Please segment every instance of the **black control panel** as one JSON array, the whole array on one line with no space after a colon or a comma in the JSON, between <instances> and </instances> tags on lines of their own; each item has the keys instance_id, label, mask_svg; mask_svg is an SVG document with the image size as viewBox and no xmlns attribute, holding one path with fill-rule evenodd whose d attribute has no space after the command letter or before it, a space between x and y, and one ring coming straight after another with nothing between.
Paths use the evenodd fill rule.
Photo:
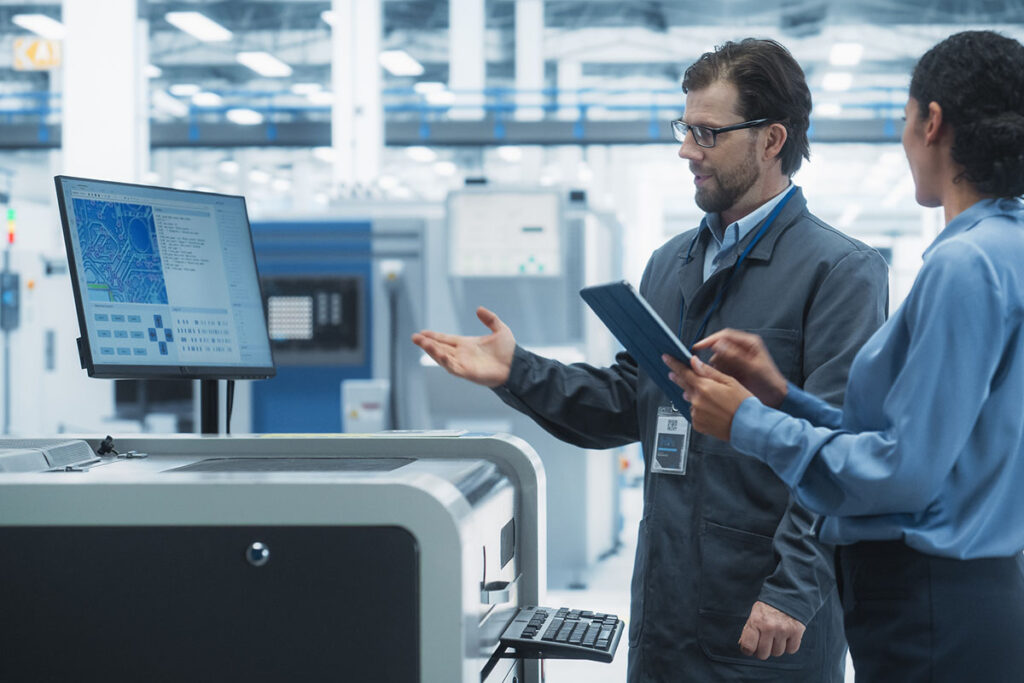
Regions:
<instances>
[{"instance_id":1,"label":"black control panel","mask_svg":"<svg viewBox=\"0 0 1024 683\"><path fill-rule=\"evenodd\" d=\"M518 658L559 659L586 659L604 662L612 662L623 628L623 622L615 615L565 608L553 608L529 606L520 608L500 638L502 646L516 650L510 655Z\"/></svg>"}]
</instances>

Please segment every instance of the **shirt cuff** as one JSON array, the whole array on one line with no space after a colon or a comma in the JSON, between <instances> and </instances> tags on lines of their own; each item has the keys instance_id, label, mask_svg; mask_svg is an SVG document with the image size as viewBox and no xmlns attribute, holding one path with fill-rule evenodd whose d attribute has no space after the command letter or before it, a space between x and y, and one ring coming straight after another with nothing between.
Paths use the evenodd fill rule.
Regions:
<instances>
[{"instance_id":1,"label":"shirt cuff","mask_svg":"<svg viewBox=\"0 0 1024 683\"><path fill-rule=\"evenodd\" d=\"M516 344L508 378L504 384L494 388L495 391L499 393L506 392L513 395L517 395L521 392L530 384L529 377L529 370L531 366L531 353Z\"/></svg>"},{"instance_id":2,"label":"shirt cuff","mask_svg":"<svg viewBox=\"0 0 1024 683\"><path fill-rule=\"evenodd\" d=\"M787 393L778 409L790 415L798 417L804 417L813 413L817 407L818 399L809 394L791 382L787 382Z\"/></svg>"},{"instance_id":3,"label":"shirt cuff","mask_svg":"<svg viewBox=\"0 0 1024 683\"><path fill-rule=\"evenodd\" d=\"M766 462L766 455L764 447L770 426L775 420L771 419L773 413L777 415L778 411L767 407L754 397L748 397L740 405L733 417L730 432L730 445L737 450L744 454Z\"/></svg>"}]
</instances>

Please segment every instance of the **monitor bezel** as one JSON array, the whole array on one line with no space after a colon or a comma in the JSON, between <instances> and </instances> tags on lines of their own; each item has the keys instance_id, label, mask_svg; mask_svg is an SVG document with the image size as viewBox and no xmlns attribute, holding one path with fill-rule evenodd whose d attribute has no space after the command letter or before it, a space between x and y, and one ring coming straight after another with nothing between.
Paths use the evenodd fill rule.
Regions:
<instances>
[{"instance_id":1,"label":"monitor bezel","mask_svg":"<svg viewBox=\"0 0 1024 683\"><path fill-rule=\"evenodd\" d=\"M267 343L270 354L270 366L224 366L104 364L94 360L89 338L83 295L80 287L78 267L71 241L73 237L65 199L64 182L91 182L114 186L162 190L183 195L205 195L241 199L246 223L249 227L249 242L259 290L259 301L263 301L262 284L256 259L250 221L244 196L164 187L160 186L66 175L55 175L54 179L65 246L80 332L79 353L83 367L90 377L110 379L181 379L214 380L264 379L276 376L276 367L273 357L273 346L269 337L266 310L263 311L264 329L267 333Z\"/></svg>"}]
</instances>

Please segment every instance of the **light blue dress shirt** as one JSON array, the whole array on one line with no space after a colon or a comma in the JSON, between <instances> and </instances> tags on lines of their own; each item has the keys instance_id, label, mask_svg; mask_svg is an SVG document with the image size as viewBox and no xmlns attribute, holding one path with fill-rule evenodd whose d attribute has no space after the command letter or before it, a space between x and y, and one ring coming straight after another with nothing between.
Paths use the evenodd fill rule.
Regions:
<instances>
[{"instance_id":1,"label":"light blue dress shirt","mask_svg":"<svg viewBox=\"0 0 1024 683\"><path fill-rule=\"evenodd\" d=\"M717 270L720 264L731 252L735 250L740 241L765 219L793 186L791 181L784 190L749 214L732 223L722 231L722 239L718 237L721 220L720 214L706 214L704 223L711 236L707 245L703 267L703 277L705 282Z\"/></svg>"},{"instance_id":2,"label":"light blue dress shirt","mask_svg":"<svg viewBox=\"0 0 1024 683\"><path fill-rule=\"evenodd\" d=\"M792 386L780 412L752 398L743 401L732 422L731 443L737 450L766 462L809 509L826 516L819 531L822 541L844 545L864 540L902 540L911 547L927 554L965 559L1010 556L1024 548L1024 216L1021 200L981 200L953 219L925 252L923 266L904 304L866 343L852 364L842 411Z\"/></svg>"}]
</instances>

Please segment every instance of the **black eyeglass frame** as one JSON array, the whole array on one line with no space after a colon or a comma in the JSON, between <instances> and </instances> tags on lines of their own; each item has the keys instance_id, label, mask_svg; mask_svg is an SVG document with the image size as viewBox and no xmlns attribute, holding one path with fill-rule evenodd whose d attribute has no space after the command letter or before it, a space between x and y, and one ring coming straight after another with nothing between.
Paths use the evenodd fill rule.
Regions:
<instances>
[{"instance_id":1,"label":"black eyeglass frame","mask_svg":"<svg viewBox=\"0 0 1024 683\"><path fill-rule=\"evenodd\" d=\"M694 129L710 132L712 141L710 145L702 144L698 139L698 135L694 134L694 141L698 146L709 149L714 148L717 143L717 136L721 133L755 127L780 122L776 119L766 118L760 118L728 126L716 128L702 125L687 123L681 119L671 121L673 136L677 142L681 143L685 141L687 132Z\"/></svg>"}]
</instances>

